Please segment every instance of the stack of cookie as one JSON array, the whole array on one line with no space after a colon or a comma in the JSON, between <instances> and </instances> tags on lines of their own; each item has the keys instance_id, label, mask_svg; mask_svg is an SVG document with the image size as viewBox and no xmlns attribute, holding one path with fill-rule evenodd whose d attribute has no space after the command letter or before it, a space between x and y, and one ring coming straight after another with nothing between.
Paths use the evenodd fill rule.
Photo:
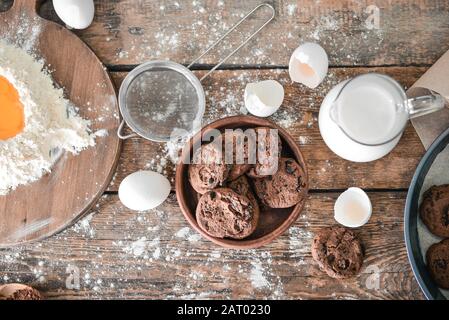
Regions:
<instances>
[{"instance_id":1,"label":"stack of cookie","mask_svg":"<svg viewBox=\"0 0 449 320\"><path fill-rule=\"evenodd\" d=\"M432 187L424 193L423 200L420 207L420 216L422 221L426 225L430 232L439 237L444 239L440 242L432 245L428 250L426 254L427 267L432 277L439 287L445 289L449 289L449 185L443 185Z\"/></svg>"},{"instance_id":2,"label":"stack of cookie","mask_svg":"<svg viewBox=\"0 0 449 320\"><path fill-rule=\"evenodd\" d=\"M250 160L250 151L251 144L246 136L240 131L226 131L218 141L232 142L232 149L226 147L226 151L233 150L232 161L226 158L225 145L221 143L211 143L203 145L196 150L188 171L190 184L197 193L199 198L196 210L196 220L201 229L211 236L218 238L241 239L247 238L256 230L261 212L269 208L290 208L305 200L306 196L306 184L304 170L295 159L281 157L282 145L281 139L277 136L277 131L262 127L255 129L255 146L258 151L255 164ZM237 154L237 150L244 150L243 154ZM276 148L271 147L273 142L278 144ZM263 158L259 158L258 154L264 154ZM276 134L273 140L272 131Z\"/></svg>"}]
</instances>

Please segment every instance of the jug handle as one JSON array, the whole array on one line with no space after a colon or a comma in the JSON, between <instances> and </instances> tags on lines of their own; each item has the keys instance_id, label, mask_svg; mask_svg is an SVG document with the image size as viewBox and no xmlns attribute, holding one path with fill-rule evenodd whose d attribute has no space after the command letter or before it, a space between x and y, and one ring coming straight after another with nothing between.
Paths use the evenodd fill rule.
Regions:
<instances>
[{"instance_id":1,"label":"jug handle","mask_svg":"<svg viewBox=\"0 0 449 320\"><path fill-rule=\"evenodd\" d=\"M443 96L433 91L429 90L431 94L411 98L406 101L407 110L411 119L426 115L441 110L445 107L446 101Z\"/></svg>"}]
</instances>

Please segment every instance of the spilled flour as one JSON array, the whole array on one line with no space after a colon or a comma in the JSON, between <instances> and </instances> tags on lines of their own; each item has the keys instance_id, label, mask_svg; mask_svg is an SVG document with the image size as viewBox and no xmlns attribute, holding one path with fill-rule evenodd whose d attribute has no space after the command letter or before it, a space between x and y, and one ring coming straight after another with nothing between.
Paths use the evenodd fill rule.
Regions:
<instances>
[{"instance_id":1,"label":"spilled flour","mask_svg":"<svg viewBox=\"0 0 449 320\"><path fill-rule=\"evenodd\" d=\"M57 291L66 296L74 293L66 288L68 265L77 269L80 277L78 297L106 299L128 298L203 299L227 298L252 299L262 297L271 299L299 297L297 287L306 293L321 290L312 276L304 278L300 275L314 275L310 246L313 235L310 229L309 217L305 212L279 242L283 251L271 247L254 250L236 251L221 249L205 240L185 223L180 215L170 214L174 200L147 213L131 213L108 201L113 197L109 195L102 198L103 205L94 209L101 214L90 215L71 228L45 241L11 249L0 250L0 283L19 282L36 285L44 291L50 290L54 297ZM242 12L233 12L233 4L220 0L215 7L203 0L179 1L152 2L134 1L104 2L108 15L102 22L107 34L106 41L110 47L118 46L111 63L124 64L155 59L175 58L177 62L187 63L217 39L237 20ZM279 33L277 28L266 29L259 35L255 44L248 46L226 63L241 65L286 65L294 48L304 41L318 42L328 51L332 65L357 65L369 62L383 47L384 32L380 30L367 30L361 25L366 17L361 13L348 9L317 12L312 20L304 19L307 14L297 1L287 0L277 6L292 29ZM204 85L207 102L204 124L229 116L247 114L243 98L246 83L276 78L286 87L285 105L270 119L285 129L302 132L296 141L302 145L310 145L317 142L307 129L314 128L318 130L318 110L325 93L348 75L343 69L332 69L319 90L309 90L301 86L292 84L286 69L256 70L219 70ZM167 175L173 183L176 161L184 142L175 142L159 146L150 156L132 158L133 165ZM129 36L124 37L116 22L143 20L154 12L163 17L158 32L146 32L141 28L129 28ZM225 43L201 63L213 63L230 52L240 38ZM20 43L22 47L32 48L32 40L38 29L22 27L18 32L28 43ZM332 161L323 160L321 169L312 173L324 179L335 169ZM350 286L344 285L343 293L331 297L346 298L357 297L361 290L353 291ZM127 140L127 146L137 154L143 150L137 139ZM347 32L346 23L355 22L354 32ZM242 38L254 29L242 27ZM189 38L180 36L179 30L185 30ZM120 175L110 184L116 186L120 181ZM186 12L188 19L174 18Z\"/></svg>"},{"instance_id":2,"label":"spilled flour","mask_svg":"<svg viewBox=\"0 0 449 320\"><path fill-rule=\"evenodd\" d=\"M0 140L0 195L4 195L20 186L37 180L50 171L54 162L62 150L76 154L88 147L95 145L95 135L90 133L89 126L89 121L83 119L76 114L76 109L63 95L63 90L55 87L52 77L45 69L43 61L38 61L31 55L24 50L0 40L0 76L17 91L19 101L23 107L24 129L16 135L6 140Z\"/></svg>"},{"instance_id":3,"label":"spilled flour","mask_svg":"<svg viewBox=\"0 0 449 320\"><path fill-rule=\"evenodd\" d=\"M264 274L264 270L262 264L259 262L252 262L252 267L250 275L251 282L253 287L257 289L259 289L267 287L270 285L269 281L267 280Z\"/></svg>"}]
</instances>

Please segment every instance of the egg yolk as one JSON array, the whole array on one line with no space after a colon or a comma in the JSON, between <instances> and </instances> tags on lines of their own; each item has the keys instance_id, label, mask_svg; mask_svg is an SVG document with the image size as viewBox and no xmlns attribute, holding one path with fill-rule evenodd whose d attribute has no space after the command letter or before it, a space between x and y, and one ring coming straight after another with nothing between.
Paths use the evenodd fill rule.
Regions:
<instances>
[{"instance_id":1,"label":"egg yolk","mask_svg":"<svg viewBox=\"0 0 449 320\"><path fill-rule=\"evenodd\" d=\"M23 129L25 125L24 113L23 106L20 100L18 92L12 84L4 77L0 76L0 140L6 140L15 136L20 133Z\"/></svg>"}]
</instances>

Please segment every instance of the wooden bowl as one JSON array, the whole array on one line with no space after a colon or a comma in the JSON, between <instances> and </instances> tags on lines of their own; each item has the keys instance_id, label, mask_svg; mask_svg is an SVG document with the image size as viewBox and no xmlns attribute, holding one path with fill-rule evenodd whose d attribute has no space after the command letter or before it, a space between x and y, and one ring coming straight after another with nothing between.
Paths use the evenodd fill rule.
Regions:
<instances>
[{"instance_id":1,"label":"wooden bowl","mask_svg":"<svg viewBox=\"0 0 449 320\"><path fill-rule=\"evenodd\" d=\"M223 247L237 249L245 249L258 248L271 242L285 232L297 219L303 209L308 194L309 186L307 167L298 145L296 144L294 140L286 131L270 121L263 119L250 116L235 116L219 120L206 126L187 143L183 150L181 158L177 166L176 175L176 193L179 205L185 217L192 227L199 232L202 236ZM188 179L188 164L191 156L194 143L199 141L207 132L213 129L217 129L223 132L226 129L235 129L239 128L243 130L258 127L266 127L277 129L283 144L282 156L293 158L304 168L306 187L304 201L291 208L281 209L261 208L259 223L254 233L250 236L242 240L224 239L212 237L200 228L196 220L195 213L198 200L197 196Z\"/></svg>"}]
</instances>

